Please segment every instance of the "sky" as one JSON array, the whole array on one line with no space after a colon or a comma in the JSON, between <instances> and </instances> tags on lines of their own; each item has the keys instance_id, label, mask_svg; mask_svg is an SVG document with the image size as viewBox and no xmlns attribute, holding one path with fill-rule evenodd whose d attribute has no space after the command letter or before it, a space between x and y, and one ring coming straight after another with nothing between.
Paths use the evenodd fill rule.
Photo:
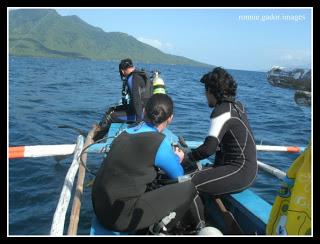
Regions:
<instances>
[{"instance_id":1,"label":"sky","mask_svg":"<svg viewBox=\"0 0 320 244\"><path fill-rule=\"evenodd\" d=\"M143 42L155 47L166 53L182 56L198 61L230 69L265 71L270 69L275 65L287 67L299 67L306 68L312 65L312 8L191 8L69 8L56 8L57 12L62 16L71 15L76 15L89 24L101 28L107 32L124 32Z\"/></svg>"}]
</instances>

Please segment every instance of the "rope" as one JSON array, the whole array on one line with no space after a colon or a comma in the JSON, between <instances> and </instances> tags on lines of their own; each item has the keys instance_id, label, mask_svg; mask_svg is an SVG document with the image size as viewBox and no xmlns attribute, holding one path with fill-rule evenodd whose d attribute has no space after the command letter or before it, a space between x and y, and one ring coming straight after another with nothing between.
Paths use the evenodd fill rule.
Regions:
<instances>
[{"instance_id":1,"label":"rope","mask_svg":"<svg viewBox=\"0 0 320 244\"><path fill-rule=\"evenodd\" d=\"M93 145L97 144L102 141L106 139L106 140L108 139L115 138L115 136L112 137L105 137L96 141L96 142L89 145L82 149L81 153L80 154L80 163L85 169L89 174L96 176L96 173L95 173L86 166L86 163L85 165L82 159L82 154L89 148Z\"/></svg>"}]
</instances>

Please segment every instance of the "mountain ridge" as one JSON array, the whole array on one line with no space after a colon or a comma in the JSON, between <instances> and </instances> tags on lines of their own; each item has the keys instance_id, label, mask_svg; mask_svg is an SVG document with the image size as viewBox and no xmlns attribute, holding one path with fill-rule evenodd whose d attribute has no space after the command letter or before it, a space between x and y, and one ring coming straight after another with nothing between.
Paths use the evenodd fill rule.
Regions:
<instances>
[{"instance_id":1,"label":"mountain ridge","mask_svg":"<svg viewBox=\"0 0 320 244\"><path fill-rule=\"evenodd\" d=\"M9 54L16 56L52 57L67 58L80 58L96 60L118 60L129 57L135 61L139 62L159 64L172 64L209 67L214 65L202 63L182 56L167 54L156 48L139 41L134 37L125 33L119 32L104 32L101 28L90 25L76 15L66 16L59 15L55 9L19 9L9 11Z\"/></svg>"}]
</instances>

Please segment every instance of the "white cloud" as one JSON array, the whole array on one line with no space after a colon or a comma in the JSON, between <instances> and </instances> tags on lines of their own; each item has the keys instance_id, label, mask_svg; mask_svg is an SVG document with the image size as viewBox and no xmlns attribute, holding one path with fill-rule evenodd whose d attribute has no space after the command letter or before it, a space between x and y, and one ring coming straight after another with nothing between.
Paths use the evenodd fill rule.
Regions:
<instances>
[{"instance_id":1,"label":"white cloud","mask_svg":"<svg viewBox=\"0 0 320 244\"><path fill-rule=\"evenodd\" d=\"M173 45L171 43L167 42L161 42L160 40L148 38L140 37L139 36L138 40L149 45L150 45L163 51L172 49L173 47Z\"/></svg>"},{"instance_id":2,"label":"white cloud","mask_svg":"<svg viewBox=\"0 0 320 244\"><path fill-rule=\"evenodd\" d=\"M300 49L296 49L294 50L282 50L282 55L280 57L281 60L286 61L302 61L310 59L311 54L310 51Z\"/></svg>"},{"instance_id":3,"label":"white cloud","mask_svg":"<svg viewBox=\"0 0 320 244\"><path fill-rule=\"evenodd\" d=\"M295 57L294 59L294 56L290 54L285 54L287 55L283 55L280 59L284 61L290 61L296 59Z\"/></svg>"},{"instance_id":4,"label":"white cloud","mask_svg":"<svg viewBox=\"0 0 320 244\"><path fill-rule=\"evenodd\" d=\"M310 65L311 61L311 53L306 50L297 49L295 50L282 50L278 60L281 65L293 66L297 66L306 65L306 66Z\"/></svg>"}]
</instances>

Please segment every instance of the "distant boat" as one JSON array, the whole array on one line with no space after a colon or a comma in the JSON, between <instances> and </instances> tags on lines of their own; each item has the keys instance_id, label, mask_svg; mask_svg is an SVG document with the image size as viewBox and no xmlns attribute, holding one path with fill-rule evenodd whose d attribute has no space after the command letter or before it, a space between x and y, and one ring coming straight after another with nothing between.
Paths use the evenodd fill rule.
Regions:
<instances>
[{"instance_id":1,"label":"distant boat","mask_svg":"<svg viewBox=\"0 0 320 244\"><path fill-rule=\"evenodd\" d=\"M298 68L290 69L278 66L273 66L271 70L267 72L267 79L268 81L271 85L280 87L293 89L305 91L311 91L311 69L306 69Z\"/></svg>"}]
</instances>

